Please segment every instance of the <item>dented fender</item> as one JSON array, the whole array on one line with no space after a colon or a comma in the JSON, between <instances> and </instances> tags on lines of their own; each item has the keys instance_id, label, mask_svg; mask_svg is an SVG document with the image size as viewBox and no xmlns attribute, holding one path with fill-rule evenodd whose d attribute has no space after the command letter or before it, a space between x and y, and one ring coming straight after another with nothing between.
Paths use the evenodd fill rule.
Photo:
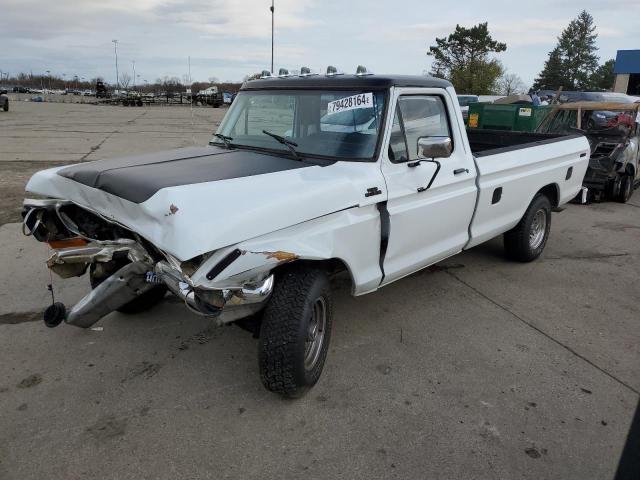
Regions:
<instances>
[{"instance_id":1,"label":"dented fender","mask_svg":"<svg viewBox=\"0 0 640 480\"><path fill-rule=\"evenodd\" d=\"M378 261L380 253L380 232L381 226L379 212L374 204L363 207L356 207L337 212L265 235L241 242L216 251L203 263L191 277L192 285L204 288L233 288L249 281L263 278L278 266L300 260L318 261L322 260L337 259L345 264L352 278L354 295L360 295L377 289L383 276ZM207 275L212 271L217 274L210 280Z\"/></svg>"}]
</instances>

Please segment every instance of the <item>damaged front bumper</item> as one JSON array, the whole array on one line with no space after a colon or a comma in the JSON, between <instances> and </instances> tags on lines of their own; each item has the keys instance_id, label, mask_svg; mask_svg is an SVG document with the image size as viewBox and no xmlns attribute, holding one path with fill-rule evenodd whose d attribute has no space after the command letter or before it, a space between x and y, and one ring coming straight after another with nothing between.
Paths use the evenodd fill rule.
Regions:
<instances>
[{"instance_id":1,"label":"damaged front bumper","mask_svg":"<svg viewBox=\"0 0 640 480\"><path fill-rule=\"evenodd\" d=\"M218 324L228 323L255 314L264 307L273 290L274 284L273 274L246 282L236 288L210 288L193 284L188 276L184 275L180 269L171 265L167 260L155 262L150 254L135 240L123 239L116 241L102 241L90 242L86 246L57 249L46 262L50 269L63 278L68 278L84 274L90 264L98 265L125 258L129 262L106 279L68 311L60 305L47 313L45 323L52 327L64 321L68 324L84 328L90 327L105 315L122 307L157 285L164 284L174 294L183 300L188 309L202 316L215 317Z\"/></svg>"},{"instance_id":2,"label":"damaged front bumper","mask_svg":"<svg viewBox=\"0 0 640 480\"><path fill-rule=\"evenodd\" d=\"M193 285L188 277L184 276L180 270L172 266L168 262L160 261L155 266L154 272L161 281L167 286L169 290L181 299L190 310L200 315L216 317L220 315L220 323L228 323L254 314L261 310L272 293L274 285L274 275L272 274L258 280L250 281L237 288L216 289Z\"/></svg>"}]
</instances>

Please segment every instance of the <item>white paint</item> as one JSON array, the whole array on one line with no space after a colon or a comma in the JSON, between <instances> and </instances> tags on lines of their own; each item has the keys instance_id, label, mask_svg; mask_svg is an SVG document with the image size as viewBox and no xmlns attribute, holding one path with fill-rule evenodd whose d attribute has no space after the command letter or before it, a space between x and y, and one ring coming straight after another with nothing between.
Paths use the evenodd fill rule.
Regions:
<instances>
[{"instance_id":1,"label":"white paint","mask_svg":"<svg viewBox=\"0 0 640 480\"><path fill-rule=\"evenodd\" d=\"M206 253L213 253L191 278L192 284L213 287L236 286L265 274L281 262L270 253L288 252L307 260L339 259L347 265L354 283L353 293L359 296L502 233L516 225L537 191L549 184L557 185L561 205L578 194L588 163L589 144L584 137L529 147L479 158L476 163L471 152L454 89L392 89L379 161L364 163L340 161L326 168L318 166L235 179L164 188L143 203L136 204L57 175L58 168L37 172L26 185L29 192L69 200L116 221L138 233L160 249L181 261ZM442 96L449 112L454 150L450 158L441 159L442 169L429 190L418 194L417 187L426 186L436 166L426 162L415 168L390 162L387 152L394 108L398 97L404 94L430 94ZM390 237L384 265L385 280L379 265L381 221L376 203L386 201L390 217ZM206 273L235 247L244 253L212 281L206 280ZM502 199L497 205L490 204L496 186L503 186ZM373 187L379 188L380 194L366 197L364 192ZM571 180L564 180L568 167L574 168ZM169 211L172 205L179 207L174 215ZM453 172L459 169L469 170L456 176Z\"/></svg>"}]
</instances>

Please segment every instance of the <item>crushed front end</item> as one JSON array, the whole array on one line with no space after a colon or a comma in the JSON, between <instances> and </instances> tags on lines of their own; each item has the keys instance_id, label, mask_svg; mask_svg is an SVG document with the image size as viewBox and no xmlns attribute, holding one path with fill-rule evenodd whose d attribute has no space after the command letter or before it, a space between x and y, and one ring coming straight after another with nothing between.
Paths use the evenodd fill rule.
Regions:
<instances>
[{"instance_id":1,"label":"crushed front end","mask_svg":"<svg viewBox=\"0 0 640 480\"><path fill-rule=\"evenodd\" d=\"M150 306L160 300L168 290L183 300L187 308L197 314L216 318L219 324L231 322L255 313L263 308L273 289L274 277L267 271L249 278L239 279L217 289L210 282L194 283L191 278L211 255L204 255L182 262L162 251L133 231L71 202L57 199L25 199L23 211L23 233L49 245L53 252L47 261L48 268L63 279L80 276L88 272L92 291L69 309L57 302L45 311L45 323L52 328L63 322L86 329L106 315L116 310L127 312L141 311L141 307Z\"/></svg>"}]
</instances>

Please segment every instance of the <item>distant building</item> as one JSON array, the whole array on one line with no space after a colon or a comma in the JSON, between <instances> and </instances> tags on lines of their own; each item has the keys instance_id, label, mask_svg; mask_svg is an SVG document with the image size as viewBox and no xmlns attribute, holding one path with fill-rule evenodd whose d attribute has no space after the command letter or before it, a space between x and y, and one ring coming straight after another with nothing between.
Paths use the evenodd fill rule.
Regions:
<instances>
[{"instance_id":1,"label":"distant building","mask_svg":"<svg viewBox=\"0 0 640 480\"><path fill-rule=\"evenodd\" d=\"M640 50L618 50L614 70L615 78L614 91L620 93L626 93L630 95L640 95Z\"/></svg>"}]
</instances>

